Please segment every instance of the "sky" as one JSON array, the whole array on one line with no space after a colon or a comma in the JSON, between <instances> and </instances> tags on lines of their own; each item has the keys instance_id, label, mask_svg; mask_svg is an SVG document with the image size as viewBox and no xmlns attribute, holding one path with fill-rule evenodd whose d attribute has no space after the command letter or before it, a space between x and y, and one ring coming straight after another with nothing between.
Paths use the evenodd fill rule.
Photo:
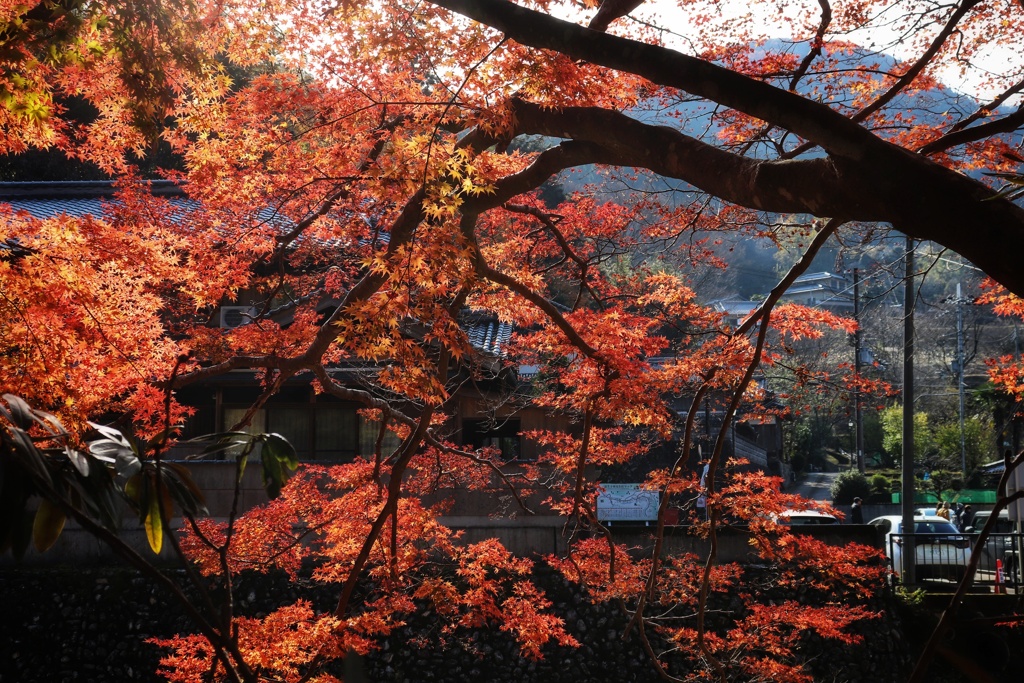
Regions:
<instances>
[{"instance_id":1,"label":"sky","mask_svg":"<svg viewBox=\"0 0 1024 683\"><path fill-rule=\"evenodd\" d=\"M818 23L821 11L817 0L764 0L760 2L701 0L686 3L686 8L681 8L679 0L647 0L630 14L631 19L652 23L669 30L662 34L669 45L684 52L693 53L691 46L706 29L705 19L700 19L700 7L707 8L711 23L739 25L765 38L792 39L795 25L804 36L812 34ZM1015 38L1017 45L998 44L992 39L975 58L973 67L965 73L956 68L943 69L938 75L943 84L956 91L986 102L996 96L1005 85L997 87L982 84L988 72L999 73L1010 67L1017 75L1015 81L1024 78L1024 36L997 36L1001 40ZM878 50L904 61L916 60L923 48L901 39L893 20L915 6L921 8L933 6L950 7L951 3L938 3L925 0L891 0L888 9L876 15L873 28L847 34L841 38L862 46ZM583 13L564 7L562 17L584 23L594 10ZM832 0L833 13L837 15L848 2ZM941 24L925 23L924 30L937 30ZM1019 95L1010 102L1020 105L1024 100L1024 95ZM991 5L1009 2L1013 0L988 0ZM1024 13L1024 8L1017 8L1018 12Z\"/></svg>"}]
</instances>

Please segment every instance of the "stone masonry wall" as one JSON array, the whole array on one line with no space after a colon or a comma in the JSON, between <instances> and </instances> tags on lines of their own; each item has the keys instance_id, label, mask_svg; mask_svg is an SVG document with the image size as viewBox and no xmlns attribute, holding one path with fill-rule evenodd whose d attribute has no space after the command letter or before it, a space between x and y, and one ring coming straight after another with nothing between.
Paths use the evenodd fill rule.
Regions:
<instances>
[{"instance_id":1,"label":"stone masonry wall","mask_svg":"<svg viewBox=\"0 0 1024 683\"><path fill-rule=\"evenodd\" d=\"M145 640L194 630L165 590L128 569L0 568L0 593L3 597L3 615L0 619L0 683L120 683L161 680L155 673L161 651ZM442 648L435 637L436 623L429 612L413 615L407 624L382 643L380 650L357 662L349 661L345 681L385 683L458 682L530 683L643 682L660 680L635 638L622 640L625 618L614 604L591 604L580 591L550 570L540 569L537 578L572 633L583 644L578 649L550 647L543 662L521 659L512 640L495 629L483 629L457 637ZM901 627L886 603L889 598L882 591L873 607L884 615L858 627L866 642L854 646L805 637L801 650L815 679L832 683L895 681L904 678L911 661ZM283 576L248 576L238 584L239 610L255 615L306 596L322 609L331 609L337 589L292 584ZM798 598L797 591L766 590L763 600ZM734 595L715 609L741 610L741 603Z\"/></svg>"}]
</instances>

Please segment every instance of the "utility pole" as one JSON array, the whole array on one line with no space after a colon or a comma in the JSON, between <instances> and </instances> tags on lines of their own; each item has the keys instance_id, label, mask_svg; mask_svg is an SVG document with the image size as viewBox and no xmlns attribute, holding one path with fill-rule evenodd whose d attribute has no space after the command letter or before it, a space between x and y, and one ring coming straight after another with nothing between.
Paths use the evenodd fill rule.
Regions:
<instances>
[{"instance_id":1,"label":"utility pole","mask_svg":"<svg viewBox=\"0 0 1024 683\"><path fill-rule=\"evenodd\" d=\"M914 265L914 243L912 238L907 235L905 245L904 337L902 463L902 486L901 503L903 542L901 556L904 567L896 569L901 570L904 583L912 586L915 582L915 563L914 482L914 319L915 290L913 281Z\"/></svg>"},{"instance_id":2,"label":"utility pole","mask_svg":"<svg viewBox=\"0 0 1024 683\"><path fill-rule=\"evenodd\" d=\"M863 440L863 426L860 383L861 375L861 347L862 341L860 323L859 292L859 268L853 268L853 288L854 319L857 325L854 335L855 362L854 366L856 382L854 396L855 420L856 435L855 440L855 450L857 461L857 466L860 473L864 474L866 470L865 466Z\"/></svg>"},{"instance_id":3,"label":"utility pole","mask_svg":"<svg viewBox=\"0 0 1024 683\"><path fill-rule=\"evenodd\" d=\"M961 294L961 284L957 282L956 293L957 319L957 367L959 403L959 420L962 475L966 481L965 413L965 390L964 367L965 362L964 353L964 334L963 311L964 300Z\"/></svg>"},{"instance_id":4,"label":"utility pole","mask_svg":"<svg viewBox=\"0 0 1024 683\"><path fill-rule=\"evenodd\" d=\"M1018 413L1018 402L1015 400L1011 415L1011 442L1012 452L1015 454L1019 453L1021 449ZM1019 335L1018 325L1015 319L1013 336L1014 342L1014 355L1015 361L1021 357L1021 349Z\"/></svg>"}]
</instances>

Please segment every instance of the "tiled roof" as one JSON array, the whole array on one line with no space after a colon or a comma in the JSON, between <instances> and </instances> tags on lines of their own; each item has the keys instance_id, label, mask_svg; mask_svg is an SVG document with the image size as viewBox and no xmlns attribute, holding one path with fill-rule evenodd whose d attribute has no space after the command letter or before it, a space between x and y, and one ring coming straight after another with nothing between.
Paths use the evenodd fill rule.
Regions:
<instances>
[{"instance_id":1,"label":"tiled roof","mask_svg":"<svg viewBox=\"0 0 1024 683\"><path fill-rule=\"evenodd\" d=\"M796 278L794 282L799 283L836 278L849 282L851 280L844 275L834 273L827 271L817 271L803 274Z\"/></svg>"},{"instance_id":2,"label":"tiled roof","mask_svg":"<svg viewBox=\"0 0 1024 683\"><path fill-rule=\"evenodd\" d=\"M482 352L498 356L503 353L503 347L508 343L512 333L512 324L500 321L495 318L486 318L469 321L463 324L471 344Z\"/></svg>"},{"instance_id":3,"label":"tiled roof","mask_svg":"<svg viewBox=\"0 0 1024 683\"><path fill-rule=\"evenodd\" d=\"M106 213L105 204L115 197L116 189L113 183L108 181L71 181L67 182L0 182L0 202L8 204L16 211L23 211L38 219L45 219L60 215L66 215L74 217L91 216L101 216ZM483 311L471 311L465 316L463 324L472 345L487 355L500 356L512 333L512 325L497 320L491 313ZM186 212L195 203L188 199L180 186L168 181L159 181L150 182L150 189L153 195L168 197L181 197ZM258 213L258 219L271 223L284 224L283 220L268 208ZM0 249L11 250L17 246L0 243Z\"/></svg>"},{"instance_id":4,"label":"tiled roof","mask_svg":"<svg viewBox=\"0 0 1024 683\"><path fill-rule=\"evenodd\" d=\"M0 201L8 202L18 199L38 198L59 200L63 199L108 198L113 197L117 189L112 181L41 181L39 182L0 182ZM184 192L181 186L171 181L163 180L147 181L151 194L159 196L183 196Z\"/></svg>"},{"instance_id":5,"label":"tiled roof","mask_svg":"<svg viewBox=\"0 0 1024 683\"><path fill-rule=\"evenodd\" d=\"M62 182L0 182L0 202L10 205L16 211L23 211L38 219L45 219L60 215L66 215L74 217L91 216L102 216L105 212L104 205L115 196L116 189L113 183L108 181L66 181ZM152 195L167 197L185 197L184 191L179 185L165 180L149 181L149 188Z\"/></svg>"}]
</instances>

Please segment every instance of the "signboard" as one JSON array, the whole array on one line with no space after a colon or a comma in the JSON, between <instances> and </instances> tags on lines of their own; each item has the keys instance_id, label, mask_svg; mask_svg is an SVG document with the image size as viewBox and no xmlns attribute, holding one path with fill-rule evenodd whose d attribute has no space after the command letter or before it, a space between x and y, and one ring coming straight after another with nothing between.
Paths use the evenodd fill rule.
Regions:
<instances>
[{"instance_id":1,"label":"signboard","mask_svg":"<svg viewBox=\"0 0 1024 683\"><path fill-rule=\"evenodd\" d=\"M603 491L597 497L597 511L598 519L603 522L630 521L652 522L657 520L658 509L660 500L658 491L641 490L640 484L602 484Z\"/></svg>"},{"instance_id":2,"label":"signboard","mask_svg":"<svg viewBox=\"0 0 1024 683\"><path fill-rule=\"evenodd\" d=\"M1011 472L1007 482L1007 495L1010 496L1019 491L1024 490L1024 464L1018 464ZM1010 503L1008 507L1009 513L1009 519L1016 522L1024 522L1024 498L1019 498L1015 501Z\"/></svg>"}]
</instances>

